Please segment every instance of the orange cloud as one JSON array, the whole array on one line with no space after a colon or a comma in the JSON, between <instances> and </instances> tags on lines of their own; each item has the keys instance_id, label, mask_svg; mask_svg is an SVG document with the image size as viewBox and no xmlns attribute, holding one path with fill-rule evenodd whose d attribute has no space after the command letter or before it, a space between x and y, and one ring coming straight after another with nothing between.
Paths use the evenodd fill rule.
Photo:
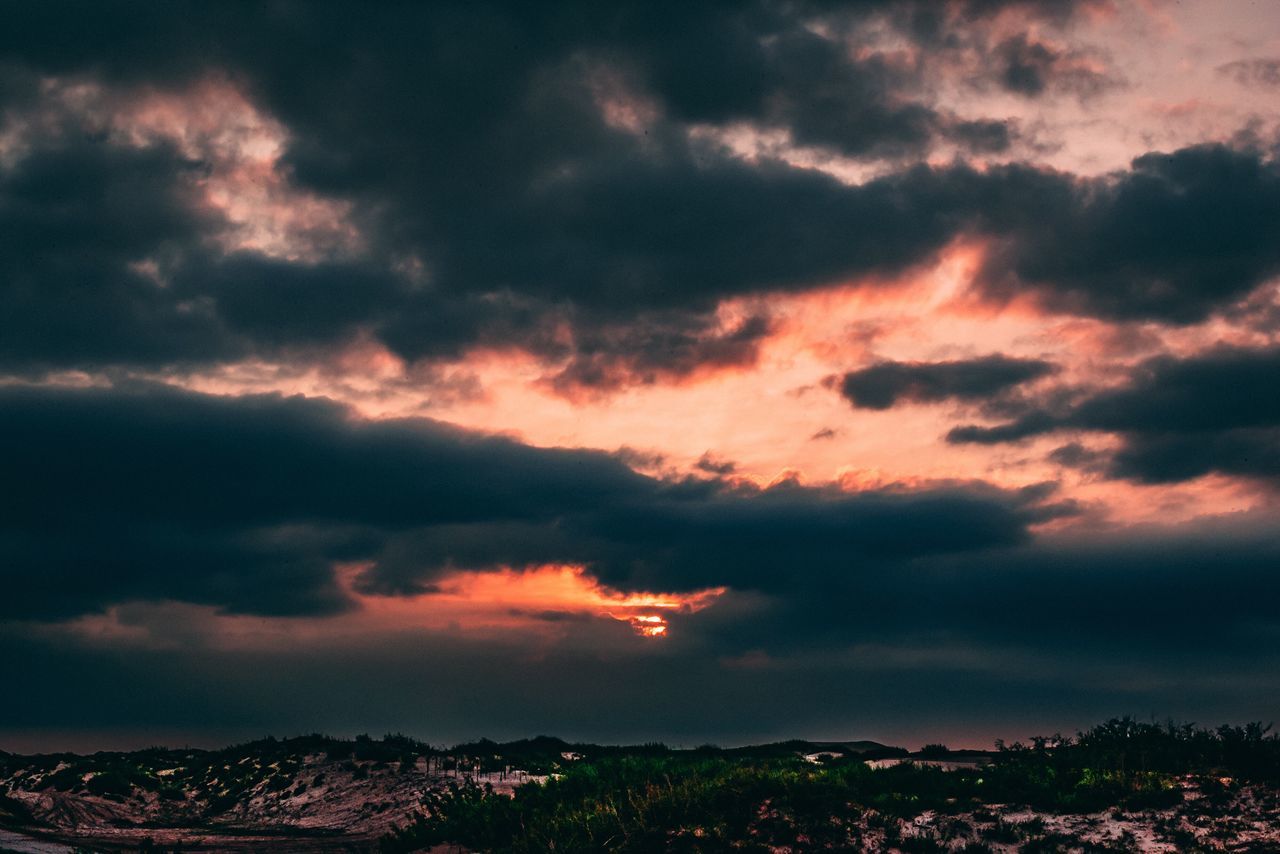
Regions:
<instances>
[{"instance_id":1,"label":"orange cloud","mask_svg":"<svg viewBox=\"0 0 1280 854\"><path fill-rule=\"evenodd\" d=\"M457 571L439 580L430 593L412 597L383 597L358 595L362 611L383 622L454 621L479 627L512 627L532 622L554 624L575 618L608 618L628 623L642 637L662 637L669 631L669 616L699 612L726 592L722 586L691 593L621 593L598 582L578 565L547 565L524 570ZM349 590L354 574L348 569L345 580Z\"/></svg>"},{"instance_id":2,"label":"orange cloud","mask_svg":"<svg viewBox=\"0 0 1280 854\"><path fill-rule=\"evenodd\" d=\"M983 243L966 239L946 248L934 262L890 282L848 283L802 294L776 294L768 300L771 326L752 365L707 369L679 381L626 387L607 394L567 397L547 385L549 365L532 355L511 350L479 349L452 365L409 365L372 339L354 342L322 363L290 365L238 364L169 380L206 393L278 392L328 397L348 403L369 419L425 415L484 432L500 431L535 446L629 449L629 460L652 459L644 469L654 474L707 476L697 466L707 456L733 465L732 477L763 486L788 476L810 484L834 483L852 492L885 484L980 479L1011 489L1052 479L1061 482L1064 494L1085 501L1114 521L1139 521L1168 513L1166 520L1253 506L1250 496L1214 485L1142 488L1103 480L1094 473L1063 468L1046 457L1073 437L1050 436L1007 447L956 446L944 442L949 428L983 418L954 402L899 406L884 412L856 410L822 380L883 360L930 362L994 354L1050 361L1061 369L1044 383L1073 387L1101 387L1122 383L1135 365L1157 352L1189 354L1222 342L1261 346L1270 335L1226 316L1181 328L1149 323L1116 325L1092 319L1045 316L1025 301L999 307L970 299L969 286L982 263ZM723 305L718 314L727 329L760 308L746 300ZM507 579L526 591L545 581L545 569L538 579ZM1155 495L1168 493L1174 507Z\"/></svg>"},{"instance_id":3,"label":"orange cloud","mask_svg":"<svg viewBox=\"0 0 1280 854\"><path fill-rule=\"evenodd\" d=\"M114 606L101 614L85 615L64 623L38 626L32 630L47 634L67 633L96 644L157 648L212 647L223 649L263 649L285 645L410 632L460 634L475 638L520 636L529 640L532 655L540 645L561 639L571 631L626 623L640 638L664 638L673 630L673 620L704 610L727 592L722 586L688 593L623 593L603 585L577 565L547 565L524 570L503 569L490 572L460 571L442 577L430 592L412 596L376 596L359 593L353 583L368 564L348 564L337 567L338 583L357 605L351 611L325 618L268 617L221 613L211 606L174 602L137 602Z\"/></svg>"}]
</instances>

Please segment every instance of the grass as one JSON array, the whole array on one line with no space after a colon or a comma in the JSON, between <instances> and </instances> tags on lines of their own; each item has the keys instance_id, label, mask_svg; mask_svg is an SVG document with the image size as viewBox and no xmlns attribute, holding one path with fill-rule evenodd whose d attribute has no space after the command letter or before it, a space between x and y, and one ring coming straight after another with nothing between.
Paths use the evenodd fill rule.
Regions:
<instances>
[{"instance_id":1,"label":"grass","mask_svg":"<svg viewBox=\"0 0 1280 854\"><path fill-rule=\"evenodd\" d=\"M875 770L856 757L817 766L792 756L706 749L692 752L654 751L645 755L606 755L569 766L543 784L525 784L510 798L468 781L426 795L424 817L382 840L385 852L409 851L439 843L454 843L473 850L501 852L676 851L767 851L779 848L839 850L858 846L867 834L878 834L877 844L907 851L947 850L949 839L937 830L903 834L901 821L931 811L942 815L981 811L982 804L1017 804L1048 813L1085 813L1117 808L1133 811L1171 807L1183 800L1178 775L1198 774L1274 783L1280 780L1280 742L1259 725L1204 730L1189 726L1153 725L1118 718L1073 738L1034 739L1031 744L1002 745L991 766L955 771L906 764ZM980 832L986 842L1016 844L1029 851L1057 850L1064 841L1046 833L1042 819L1017 823L995 822Z\"/></svg>"},{"instance_id":2,"label":"grass","mask_svg":"<svg viewBox=\"0 0 1280 854\"><path fill-rule=\"evenodd\" d=\"M436 788L425 794L425 815L382 841L385 852L407 851L448 842L473 850L505 852L796 850L896 849L911 852L1015 846L1026 851L1051 851L1065 844L1042 819L1015 821L984 805L1024 807L1046 817L1053 813L1130 815L1176 806L1182 799L1181 776L1197 775L1202 796L1195 804L1203 834L1233 833L1225 824L1242 781L1271 784L1255 797L1272 798L1280 781L1280 741L1260 725L1206 729L1116 719L1073 737L1033 738L1029 744L998 745L986 766L951 771L909 763L873 770L863 760L906 756L906 750L870 745L870 752L809 762L800 757L819 746L805 742L785 742L748 748L676 750L657 744L624 747L572 744L546 737L502 744L482 740L443 751L401 736L340 740L317 735L284 740L266 739L215 751L154 749L80 757L68 754L23 757L0 753L0 772L9 785L28 791L64 791L116 800L158 797L175 806L161 817L201 824L223 822L254 793L290 794L334 784L303 758L320 754L338 784L375 775L410 772L421 756L431 760ZM511 768L548 777L545 782L522 785L510 797L467 780L471 770L502 772ZM17 800L0 795L0 824L25 825L32 818ZM1167 840L1186 847L1194 836L1182 823L1167 821L1156 829ZM939 744L915 756L921 760L962 756Z\"/></svg>"},{"instance_id":3,"label":"grass","mask_svg":"<svg viewBox=\"0 0 1280 854\"><path fill-rule=\"evenodd\" d=\"M664 757L609 759L576 766L544 784L519 787L512 798L498 795L474 783L462 783L429 795L425 805L429 815L384 841L385 852L407 851L447 841L476 850L506 852L563 851L712 851L730 848L755 852L790 846L809 850L855 846L870 827L893 833L900 820L926 812L960 813L987 802L1022 802L1048 810L1072 811L1116 800L1148 802L1153 786L1171 803L1182 796L1170 777L1151 774L1127 780L1087 773L1058 777L1022 777L1025 767L952 772L908 765L874 771L860 762L820 768L801 761ZM1044 824L1034 820L1018 824L996 824L987 835L992 842L1017 842L1039 836ZM895 840L903 851L942 850L939 839L923 836ZM858 821L869 813L879 820Z\"/></svg>"}]
</instances>

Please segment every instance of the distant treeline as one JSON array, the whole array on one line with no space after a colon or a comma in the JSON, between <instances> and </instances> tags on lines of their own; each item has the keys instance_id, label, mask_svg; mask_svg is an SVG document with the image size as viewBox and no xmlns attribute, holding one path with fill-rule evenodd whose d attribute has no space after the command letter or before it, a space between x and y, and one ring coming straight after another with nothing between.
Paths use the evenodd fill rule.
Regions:
<instances>
[{"instance_id":1,"label":"distant treeline","mask_svg":"<svg viewBox=\"0 0 1280 854\"><path fill-rule=\"evenodd\" d=\"M217 749L151 747L132 751L101 751L87 756L66 752L31 755L11 754L0 750L0 775L17 768L54 768L62 762L75 768L65 769L68 780L85 770L107 770L123 765L137 769L183 766L185 770L217 766L251 757L265 764L305 755L321 754L332 760L348 760L380 764L411 763L421 757L439 760L438 767L451 768L458 764L488 772L512 766L535 775L551 773L566 763L565 755L583 756L595 760L626 757L655 757L676 755L751 758L786 758L820 749L823 745L801 740L731 748L706 745L690 749L670 747L656 742L633 745L606 745L566 741L549 735L504 742L482 739L448 747L435 745L401 734L387 734L378 739L365 733L352 739L315 733L285 738L270 736ZM883 758L909 755L907 750L861 741L854 752L863 758Z\"/></svg>"},{"instance_id":2,"label":"distant treeline","mask_svg":"<svg viewBox=\"0 0 1280 854\"><path fill-rule=\"evenodd\" d=\"M1263 782L1280 782L1280 737L1271 732L1271 724L1252 723L1242 726L1223 725L1215 729L1199 728L1193 724L1145 723L1127 717L1108 721L1073 737L1058 736L1035 738L1029 744L996 742L1003 763L1023 761L1062 769L1091 768L1122 772L1159 772L1173 774L1213 774Z\"/></svg>"}]
</instances>

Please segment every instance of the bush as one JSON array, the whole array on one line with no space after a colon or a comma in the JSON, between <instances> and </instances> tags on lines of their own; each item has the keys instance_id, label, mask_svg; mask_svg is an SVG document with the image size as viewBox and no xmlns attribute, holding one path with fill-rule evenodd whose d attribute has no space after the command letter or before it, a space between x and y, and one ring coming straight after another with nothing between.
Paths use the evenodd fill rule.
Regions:
<instances>
[{"instance_id":1,"label":"bush","mask_svg":"<svg viewBox=\"0 0 1280 854\"><path fill-rule=\"evenodd\" d=\"M126 797L132 793L133 785L130 779L122 773L115 771L109 771L96 774L87 782L86 787L91 794L102 796L113 796Z\"/></svg>"}]
</instances>

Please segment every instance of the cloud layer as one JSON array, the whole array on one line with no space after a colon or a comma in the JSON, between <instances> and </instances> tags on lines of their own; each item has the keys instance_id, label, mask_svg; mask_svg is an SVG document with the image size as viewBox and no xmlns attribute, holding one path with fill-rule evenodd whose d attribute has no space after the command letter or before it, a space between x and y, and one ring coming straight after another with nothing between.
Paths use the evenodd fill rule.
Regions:
<instances>
[{"instance_id":1,"label":"cloud layer","mask_svg":"<svg viewBox=\"0 0 1280 854\"><path fill-rule=\"evenodd\" d=\"M880 0L831 4L437 3L418 6L40 3L0 10L0 471L0 655L25 703L0 710L0 738L156 729L190 734L384 726L434 738L555 732L601 738L903 737L929 724L984 738L1018 726L1068 729L1119 712L1254 718L1274 700L1275 509L1280 475L1280 98L1274 53L1280 25L1245 1L1199 9L1095 0ZM623 601L670 608L669 638L636 636ZM556 594L511 604L492 583ZM287 675L293 698L269 696Z\"/></svg>"}]
</instances>

